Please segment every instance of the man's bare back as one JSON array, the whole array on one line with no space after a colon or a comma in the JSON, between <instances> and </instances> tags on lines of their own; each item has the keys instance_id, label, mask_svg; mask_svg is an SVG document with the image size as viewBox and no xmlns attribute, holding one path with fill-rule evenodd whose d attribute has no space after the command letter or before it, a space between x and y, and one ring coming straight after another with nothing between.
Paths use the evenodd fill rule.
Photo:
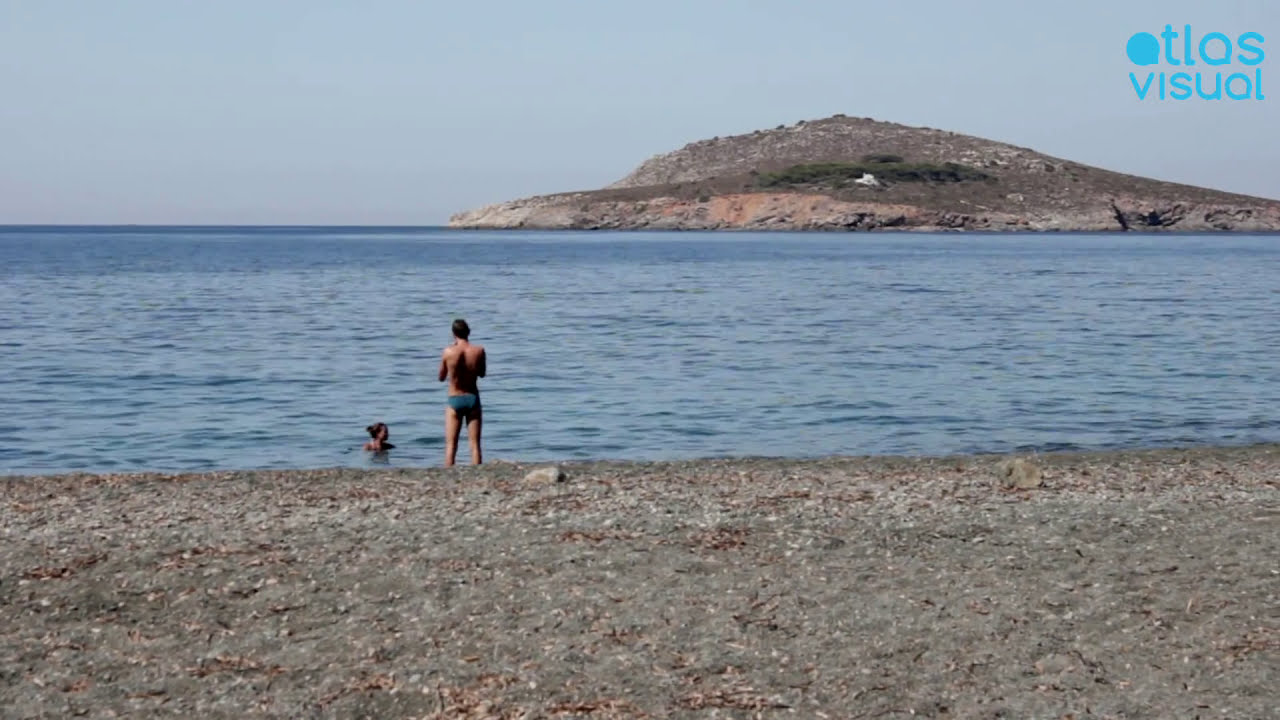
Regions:
<instances>
[{"instance_id":1,"label":"man's bare back","mask_svg":"<svg viewBox=\"0 0 1280 720\"><path fill-rule=\"evenodd\" d=\"M460 340L445 349L442 354L440 381L449 380L449 396L465 394L479 395L477 379L485 375L485 351L483 346Z\"/></svg>"},{"instance_id":2,"label":"man's bare back","mask_svg":"<svg viewBox=\"0 0 1280 720\"><path fill-rule=\"evenodd\" d=\"M481 464L481 450L480 446L482 415L478 384L478 379L486 375L486 359L484 346L469 343L469 328L465 320L457 319L453 324L454 344L443 350L438 375L439 382L449 381L447 404L445 412L446 455L445 466L452 466L455 462L457 443L463 423L466 423L473 464Z\"/></svg>"}]
</instances>

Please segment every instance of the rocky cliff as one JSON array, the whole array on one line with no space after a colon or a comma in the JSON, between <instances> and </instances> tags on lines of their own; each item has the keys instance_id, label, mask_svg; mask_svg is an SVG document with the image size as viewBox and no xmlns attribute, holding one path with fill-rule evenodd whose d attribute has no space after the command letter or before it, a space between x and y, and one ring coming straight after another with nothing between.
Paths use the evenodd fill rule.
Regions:
<instances>
[{"instance_id":1,"label":"rocky cliff","mask_svg":"<svg viewBox=\"0 0 1280 720\"><path fill-rule=\"evenodd\" d=\"M600 190L530 197L462 212L450 218L452 228L855 230L892 229L938 230L1181 231L1280 231L1280 202L1116 173L1049 156L1012 145L949 132L837 115L830 118L732 137L707 139L646 161L624 178Z\"/></svg>"}]
</instances>

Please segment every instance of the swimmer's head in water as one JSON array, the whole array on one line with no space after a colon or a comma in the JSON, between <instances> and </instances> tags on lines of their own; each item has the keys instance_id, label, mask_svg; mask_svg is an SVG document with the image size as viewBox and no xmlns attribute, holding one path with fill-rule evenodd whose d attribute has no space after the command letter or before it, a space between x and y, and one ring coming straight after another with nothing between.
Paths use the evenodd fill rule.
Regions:
<instances>
[{"instance_id":1,"label":"swimmer's head in water","mask_svg":"<svg viewBox=\"0 0 1280 720\"><path fill-rule=\"evenodd\" d=\"M369 426L366 429L372 438L377 439L387 439L389 436L389 430L388 426L380 422Z\"/></svg>"},{"instance_id":2,"label":"swimmer's head in water","mask_svg":"<svg viewBox=\"0 0 1280 720\"><path fill-rule=\"evenodd\" d=\"M460 339L466 340L469 336L470 329L467 323L464 319L459 318L452 322L452 332L454 336Z\"/></svg>"}]
</instances>

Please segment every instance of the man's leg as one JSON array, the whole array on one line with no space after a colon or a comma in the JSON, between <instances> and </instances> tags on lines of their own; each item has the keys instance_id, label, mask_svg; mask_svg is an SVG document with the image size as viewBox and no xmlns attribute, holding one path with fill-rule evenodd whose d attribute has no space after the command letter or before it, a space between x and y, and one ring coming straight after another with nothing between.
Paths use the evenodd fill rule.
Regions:
<instances>
[{"instance_id":1,"label":"man's leg","mask_svg":"<svg viewBox=\"0 0 1280 720\"><path fill-rule=\"evenodd\" d=\"M454 465L456 456L457 444L461 428L461 423L456 411L451 407L447 406L444 410L445 416L445 467L450 467Z\"/></svg>"},{"instance_id":2,"label":"man's leg","mask_svg":"<svg viewBox=\"0 0 1280 720\"><path fill-rule=\"evenodd\" d=\"M482 409L477 406L471 415L468 425L468 436L472 460L472 464L477 465L482 463L481 445Z\"/></svg>"}]
</instances>

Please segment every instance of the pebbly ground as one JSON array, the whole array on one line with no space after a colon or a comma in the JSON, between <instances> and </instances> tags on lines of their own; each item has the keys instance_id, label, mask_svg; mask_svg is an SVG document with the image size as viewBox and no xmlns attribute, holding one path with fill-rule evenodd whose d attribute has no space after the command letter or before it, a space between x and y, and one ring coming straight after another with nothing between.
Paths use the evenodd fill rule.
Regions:
<instances>
[{"instance_id":1,"label":"pebbly ground","mask_svg":"<svg viewBox=\"0 0 1280 720\"><path fill-rule=\"evenodd\" d=\"M459 718L1276 718L1280 707L1280 447L1047 455L1029 458L1043 470L1043 487L1007 489L996 457L731 460L638 464L566 464L567 482L525 480L529 467L499 463L479 469L259 471L179 475L68 476L0 479L0 716L7 718L118 717Z\"/></svg>"}]
</instances>

